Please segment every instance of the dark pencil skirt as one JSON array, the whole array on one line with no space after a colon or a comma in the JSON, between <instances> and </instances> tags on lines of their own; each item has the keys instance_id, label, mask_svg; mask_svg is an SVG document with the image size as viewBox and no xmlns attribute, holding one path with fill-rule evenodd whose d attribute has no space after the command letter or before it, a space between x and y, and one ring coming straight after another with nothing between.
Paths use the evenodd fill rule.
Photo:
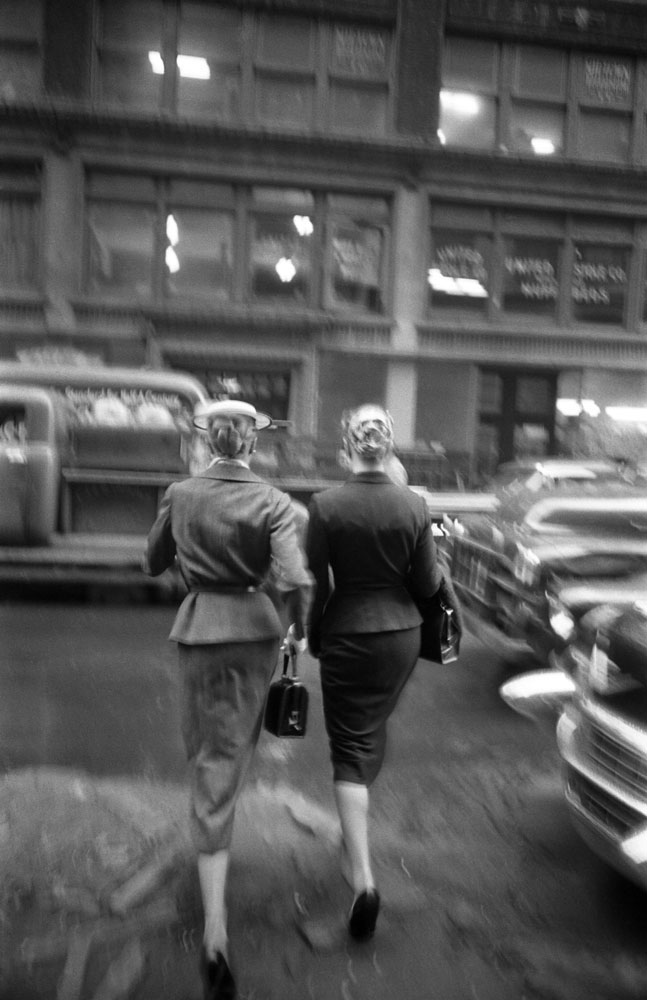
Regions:
<instances>
[{"instance_id":1,"label":"dark pencil skirt","mask_svg":"<svg viewBox=\"0 0 647 1000\"><path fill-rule=\"evenodd\" d=\"M386 743L386 724L417 661L420 647L420 627L410 629L375 633L358 633L326 636L322 640L320 662L324 717L329 740L334 780L369 785L375 780L382 766Z\"/></svg>"},{"instance_id":2,"label":"dark pencil skirt","mask_svg":"<svg viewBox=\"0 0 647 1000\"><path fill-rule=\"evenodd\" d=\"M179 660L182 677L182 730L191 772L191 819L193 842L200 853L213 853L230 846L236 804L261 731L264 708L270 681L277 664L279 639L261 641L199 645L178 644Z\"/></svg>"}]
</instances>

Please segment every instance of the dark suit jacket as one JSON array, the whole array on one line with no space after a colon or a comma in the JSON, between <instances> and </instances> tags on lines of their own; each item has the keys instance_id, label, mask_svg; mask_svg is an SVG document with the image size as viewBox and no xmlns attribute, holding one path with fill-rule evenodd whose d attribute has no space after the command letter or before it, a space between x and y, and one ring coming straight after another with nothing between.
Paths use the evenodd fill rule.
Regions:
<instances>
[{"instance_id":1,"label":"dark suit jacket","mask_svg":"<svg viewBox=\"0 0 647 1000\"><path fill-rule=\"evenodd\" d=\"M270 573L278 590L291 596L294 616L304 621L310 580L298 542L290 498L261 479L248 468L234 462L222 462L213 465L198 475L171 485L162 499L156 520L148 536L147 569L150 575L159 575L176 560L189 591L178 612L169 638L188 644L201 644L256 640L280 636L283 629L273 603L262 589Z\"/></svg>"},{"instance_id":2,"label":"dark suit jacket","mask_svg":"<svg viewBox=\"0 0 647 1000\"><path fill-rule=\"evenodd\" d=\"M315 591L310 613L309 634L311 650L317 656L322 634L365 633L414 628L422 620L411 593L421 600L436 594L442 578L432 534L429 512L423 499L405 487L395 485L385 473L366 472L352 475L343 486L315 494L311 501L306 547L307 560L315 581Z\"/></svg>"}]
</instances>

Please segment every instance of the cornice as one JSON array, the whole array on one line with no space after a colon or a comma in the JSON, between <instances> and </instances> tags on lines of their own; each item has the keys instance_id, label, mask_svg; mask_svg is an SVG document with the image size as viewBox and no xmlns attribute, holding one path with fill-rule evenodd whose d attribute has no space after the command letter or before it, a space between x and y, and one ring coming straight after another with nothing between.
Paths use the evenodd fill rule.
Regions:
<instances>
[{"instance_id":1,"label":"cornice","mask_svg":"<svg viewBox=\"0 0 647 1000\"><path fill-rule=\"evenodd\" d=\"M418 338L418 358L424 358L494 364L522 364L526 366L576 368L587 366L616 369L647 370L647 337L631 336L621 331L602 335L597 331L559 331L554 333L538 331L532 333L494 330L438 328L428 324L419 324L417 328Z\"/></svg>"}]
</instances>

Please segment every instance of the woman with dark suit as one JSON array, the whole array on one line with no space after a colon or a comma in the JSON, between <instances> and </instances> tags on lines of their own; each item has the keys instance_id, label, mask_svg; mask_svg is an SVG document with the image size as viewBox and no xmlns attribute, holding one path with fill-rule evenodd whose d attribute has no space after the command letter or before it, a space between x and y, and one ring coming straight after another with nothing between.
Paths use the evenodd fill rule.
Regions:
<instances>
[{"instance_id":1,"label":"woman with dark suit","mask_svg":"<svg viewBox=\"0 0 647 1000\"><path fill-rule=\"evenodd\" d=\"M343 446L352 473L344 485L315 494L311 502L305 554L316 585L309 618L309 647L320 662L323 707L333 769L334 793L342 830L342 870L355 895L349 917L349 933L358 940L371 937L375 928L381 901L371 866L368 832L369 788L381 769L385 749L387 721L419 656L421 616L412 595L421 600L433 597L443 585L428 510L422 497L391 480L384 467L393 449L393 426L391 416L379 406L367 404L343 416Z\"/></svg>"},{"instance_id":2,"label":"woman with dark suit","mask_svg":"<svg viewBox=\"0 0 647 1000\"><path fill-rule=\"evenodd\" d=\"M188 590L176 617L169 639L177 641L182 682L182 728L192 779L191 818L205 918L201 965L205 1000L232 1000L237 993L229 964L225 894L231 836L237 800L259 737L267 691L276 666L282 627L274 604L263 588L272 567L274 586L284 594L296 642L303 641L306 605L311 583L298 542L290 498L258 477L248 466L258 431L272 421L245 402L226 400L203 405L196 414L195 425L207 430L214 459L205 471L168 487L148 538L146 570L156 576L176 561Z\"/></svg>"}]
</instances>

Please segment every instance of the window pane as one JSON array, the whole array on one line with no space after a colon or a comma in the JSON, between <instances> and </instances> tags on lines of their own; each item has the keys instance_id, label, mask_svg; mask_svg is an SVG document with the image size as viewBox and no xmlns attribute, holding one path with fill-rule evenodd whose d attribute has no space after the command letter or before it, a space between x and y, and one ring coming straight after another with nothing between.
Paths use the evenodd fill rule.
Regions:
<instances>
[{"instance_id":1,"label":"window pane","mask_svg":"<svg viewBox=\"0 0 647 1000\"><path fill-rule=\"evenodd\" d=\"M42 37L44 5L43 0L3 0L0 4L0 36L6 41L20 40L39 41Z\"/></svg>"},{"instance_id":2,"label":"window pane","mask_svg":"<svg viewBox=\"0 0 647 1000\"><path fill-rule=\"evenodd\" d=\"M42 59L38 50L12 50L0 50L0 100L8 102L15 101L21 101L38 97L41 90L41 75Z\"/></svg>"},{"instance_id":3,"label":"window pane","mask_svg":"<svg viewBox=\"0 0 647 1000\"><path fill-rule=\"evenodd\" d=\"M556 243L534 239L508 237L505 241L503 307L505 311L536 315L555 315L558 294L559 248Z\"/></svg>"},{"instance_id":4,"label":"window pane","mask_svg":"<svg viewBox=\"0 0 647 1000\"><path fill-rule=\"evenodd\" d=\"M311 271L311 247L313 231L311 226L304 228L295 220L303 217L275 213L259 215L252 220L250 273L252 293L255 298L304 302L309 298Z\"/></svg>"},{"instance_id":5,"label":"window pane","mask_svg":"<svg viewBox=\"0 0 647 1000\"><path fill-rule=\"evenodd\" d=\"M204 64L209 78L201 79L184 78L180 72L178 79L178 113L190 115L192 114L209 116L224 121L234 121L240 117L240 72L236 69L229 70L221 68L210 60Z\"/></svg>"},{"instance_id":6,"label":"window pane","mask_svg":"<svg viewBox=\"0 0 647 1000\"><path fill-rule=\"evenodd\" d=\"M314 63L314 41L313 22L304 18L292 18L273 15L268 17L262 15L259 22L258 57L263 64L284 67L288 69L311 69Z\"/></svg>"},{"instance_id":7,"label":"window pane","mask_svg":"<svg viewBox=\"0 0 647 1000\"><path fill-rule=\"evenodd\" d=\"M557 100L565 99L566 89L567 57L565 51L528 45L517 47L514 68L514 82L515 92L521 96L553 98Z\"/></svg>"},{"instance_id":8,"label":"window pane","mask_svg":"<svg viewBox=\"0 0 647 1000\"><path fill-rule=\"evenodd\" d=\"M503 382L501 376L493 372L482 371L479 380L479 392L478 409L481 414L494 415L500 414L502 409L503 391Z\"/></svg>"},{"instance_id":9,"label":"window pane","mask_svg":"<svg viewBox=\"0 0 647 1000\"><path fill-rule=\"evenodd\" d=\"M540 376L520 376L516 382L515 397L515 407L518 416L526 415L535 416L542 414L551 416L554 409L553 379Z\"/></svg>"},{"instance_id":10,"label":"window pane","mask_svg":"<svg viewBox=\"0 0 647 1000\"><path fill-rule=\"evenodd\" d=\"M241 44L242 22L241 15L238 11L210 6L199 3L183 3L181 7L178 52L182 54L207 57L212 60L220 62L238 63L241 55Z\"/></svg>"},{"instance_id":11,"label":"window pane","mask_svg":"<svg viewBox=\"0 0 647 1000\"><path fill-rule=\"evenodd\" d=\"M34 201L24 198L1 198L0 203L0 286L8 288L31 288L37 283L38 258L38 232L39 216L38 207Z\"/></svg>"},{"instance_id":12,"label":"window pane","mask_svg":"<svg viewBox=\"0 0 647 1000\"><path fill-rule=\"evenodd\" d=\"M211 395L215 397L227 393L252 404L261 410L270 414L277 420L287 420L289 416L289 403L291 372L287 370L269 371L224 369L224 370L211 369L205 373L196 373Z\"/></svg>"},{"instance_id":13,"label":"window pane","mask_svg":"<svg viewBox=\"0 0 647 1000\"><path fill-rule=\"evenodd\" d=\"M99 69L101 81L101 98L103 102L128 107L136 107L153 110L159 106L160 100L162 76L153 73L147 55L135 56L103 53L99 60Z\"/></svg>"},{"instance_id":14,"label":"window pane","mask_svg":"<svg viewBox=\"0 0 647 1000\"><path fill-rule=\"evenodd\" d=\"M623 322L629 257L629 253L625 248L578 245L575 249L575 258L573 270L572 287L573 317L578 320L592 322L621 324Z\"/></svg>"},{"instance_id":15,"label":"window pane","mask_svg":"<svg viewBox=\"0 0 647 1000\"><path fill-rule=\"evenodd\" d=\"M256 80L256 114L260 122L310 128L313 122L314 94L314 82L310 78L300 81L280 80L264 77L259 74Z\"/></svg>"},{"instance_id":16,"label":"window pane","mask_svg":"<svg viewBox=\"0 0 647 1000\"><path fill-rule=\"evenodd\" d=\"M92 206L89 212L89 290L110 297L130 296L140 299L150 298L152 290L152 274L154 215L152 210L132 205L105 204Z\"/></svg>"},{"instance_id":17,"label":"window pane","mask_svg":"<svg viewBox=\"0 0 647 1000\"><path fill-rule=\"evenodd\" d=\"M512 151L541 156L559 155L563 154L564 112L557 110L513 103L511 110L511 117L509 143Z\"/></svg>"},{"instance_id":18,"label":"window pane","mask_svg":"<svg viewBox=\"0 0 647 1000\"><path fill-rule=\"evenodd\" d=\"M631 119L627 116L590 112L582 112L580 116L578 146L578 152L581 157L592 160L601 160L609 162L627 162L629 156Z\"/></svg>"},{"instance_id":19,"label":"window pane","mask_svg":"<svg viewBox=\"0 0 647 1000\"><path fill-rule=\"evenodd\" d=\"M233 268L233 217L226 213L211 212L201 209L173 208L167 219L167 243L165 259L166 290L171 295L189 295L210 300L226 300L230 297Z\"/></svg>"},{"instance_id":20,"label":"window pane","mask_svg":"<svg viewBox=\"0 0 647 1000\"><path fill-rule=\"evenodd\" d=\"M134 3L130 0L104 0L102 7L102 41L104 46L122 50L126 49L143 51L147 56L149 50L161 51L161 43L163 4L154 0L138 0Z\"/></svg>"},{"instance_id":21,"label":"window pane","mask_svg":"<svg viewBox=\"0 0 647 1000\"><path fill-rule=\"evenodd\" d=\"M335 130L371 135L384 135L386 131L387 90L371 90L340 83L333 83L330 88L331 116L331 128Z\"/></svg>"},{"instance_id":22,"label":"window pane","mask_svg":"<svg viewBox=\"0 0 647 1000\"><path fill-rule=\"evenodd\" d=\"M481 90L493 93L497 88L498 52L496 43L477 40L452 38L447 39L444 52L442 78L443 86L452 89Z\"/></svg>"},{"instance_id":23,"label":"window pane","mask_svg":"<svg viewBox=\"0 0 647 1000\"><path fill-rule=\"evenodd\" d=\"M384 32L350 26L338 26L334 27L332 65L332 71L363 77L385 76L388 71L389 47L389 35Z\"/></svg>"},{"instance_id":24,"label":"window pane","mask_svg":"<svg viewBox=\"0 0 647 1000\"><path fill-rule=\"evenodd\" d=\"M349 306L375 313L383 312L382 284L384 245L384 237L380 228L351 219L334 223L332 227L332 270L328 304Z\"/></svg>"},{"instance_id":25,"label":"window pane","mask_svg":"<svg viewBox=\"0 0 647 1000\"><path fill-rule=\"evenodd\" d=\"M460 231L436 230L433 237L432 263L428 273L430 305L440 307L484 310L489 296L489 266L491 250L491 239L485 235Z\"/></svg>"},{"instance_id":26,"label":"window pane","mask_svg":"<svg viewBox=\"0 0 647 1000\"><path fill-rule=\"evenodd\" d=\"M440 124L439 135L443 144L460 146L468 148L493 148L496 134L496 113L497 107L495 99L486 98L479 95L443 89L440 94Z\"/></svg>"}]
</instances>

